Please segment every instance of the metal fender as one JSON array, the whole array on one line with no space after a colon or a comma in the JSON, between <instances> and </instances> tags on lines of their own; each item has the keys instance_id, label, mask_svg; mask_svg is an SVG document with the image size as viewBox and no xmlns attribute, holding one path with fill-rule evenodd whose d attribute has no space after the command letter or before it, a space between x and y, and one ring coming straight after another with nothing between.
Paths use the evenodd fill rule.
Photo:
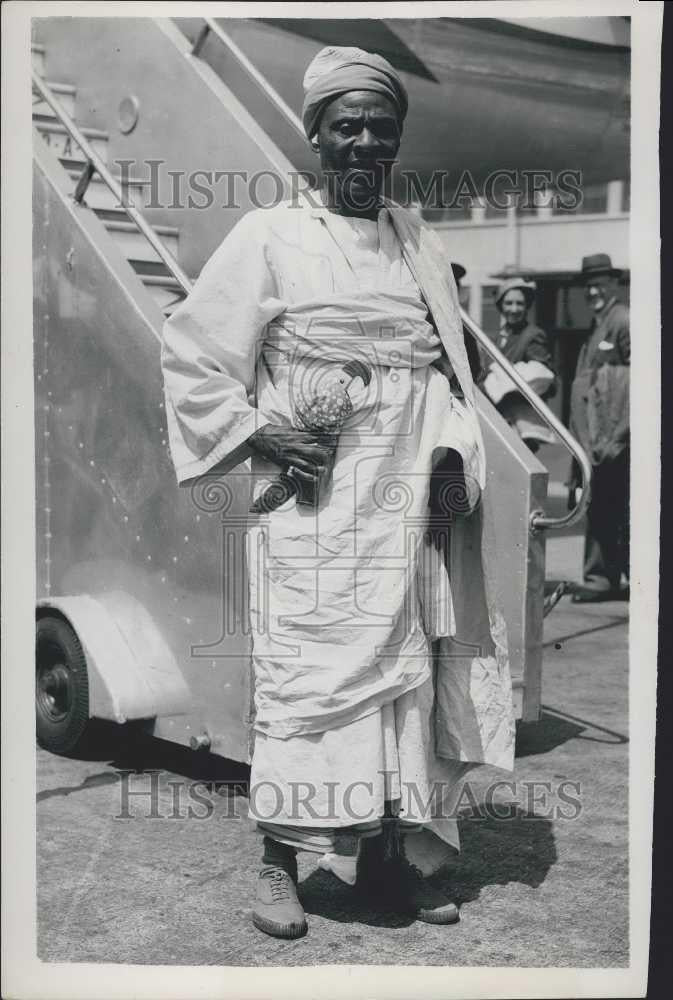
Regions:
<instances>
[{"instance_id":1,"label":"metal fender","mask_svg":"<svg viewBox=\"0 0 673 1000\"><path fill-rule=\"evenodd\" d=\"M65 617L75 631L84 649L89 673L90 716L122 723L134 719L186 714L191 709L191 695L176 660L154 620L137 600L122 592L111 592L95 597L87 595L51 597L38 600L38 616L52 609Z\"/></svg>"}]
</instances>

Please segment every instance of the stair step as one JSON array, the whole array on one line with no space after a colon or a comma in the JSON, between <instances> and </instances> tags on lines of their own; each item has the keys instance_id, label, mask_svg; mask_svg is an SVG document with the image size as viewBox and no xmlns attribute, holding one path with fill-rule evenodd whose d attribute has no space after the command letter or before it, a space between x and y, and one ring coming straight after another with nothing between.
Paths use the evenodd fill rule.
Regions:
<instances>
[{"instance_id":1,"label":"stair step","mask_svg":"<svg viewBox=\"0 0 673 1000\"><path fill-rule=\"evenodd\" d=\"M117 210L119 206L116 197L107 185L97 174L90 180L84 200L87 205L98 213ZM144 182L135 183L129 183L126 194L127 201L133 208L142 209L144 202ZM72 165L75 161L62 161L71 165L66 168L75 186L78 182L85 165L83 161L78 164L78 169L73 169ZM127 218L124 212L124 218Z\"/></svg>"},{"instance_id":2,"label":"stair step","mask_svg":"<svg viewBox=\"0 0 673 1000\"><path fill-rule=\"evenodd\" d=\"M31 46L31 65L40 76L44 76L45 72L45 46L34 42Z\"/></svg>"},{"instance_id":3,"label":"stair step","mask_svg":"<svg viewBox=\"0 0 673 1000\"><path fill-rule=\"evenodd\" d=\"M69 85L49 82L48 85L63 107L65 111L70 117L74 117L76 88ZM58 121L56 114L49 104L44 100L38 92L34 90L32 112L33 120L45 120Z\"/></svg>"},{"instance_id":4,"label":"stair step","mask_svg":"<svg viewBox=\"0 0 673 1000\"><path fill-rule=\"evenodd\" d=\"M163 281L170 281L174 280L172 275L162 260L154 260L129 258L129 263L138 276L144 281L148 277L161 279Z\"/></svg>"},{"instance_id":5,"label":"stair step","mask_svg":"<svg viewBox=\"0 0 673 1000\"><path fill-rule=\"evenodd\" d=\"M133 224L126 211L115 203L108 206L101 207L89 205L98 217L107 227L109 223L121 223L125 224L129 223ZM163 227L168 229L168 237L175 235L171 227ZM161 227L154 227L155 230ZM114 201L114 195L111 200Z\"/></svg>"},{"instance_id":6,"label":"stair step","mask_svg":"<svg viewBox=\"0 0 673 1000\"><path fill-rule=\"evenodd\" d=\"M183 300L181 299L176 301L175 301L162 308L162 312L166 318L170 317L173 313L176 310Z\"/></svg>"},{"instance_id":7,"label":"stair step","mask_svg":"<svg viewBox=\"0 0 673 1000\"><path fill-rule=\"evenodd\" d=\"M182 288L175 279L165 277L148 275L141 276L142 280L165 315L170 315L185 298L185 294Z\"/></svg>"},{"instance_id":8,"label":"stair step","mask_svg":"<svg viewBox=\"0 0 673 1000\"><path fill-rule=\"evenodd\" d=\"M172 277L158 255L121 208L115 195L99 176L94 175L89 182L85 198L86 204L95 211L166 317L184 300L185 294L179 282ZM84 154L61 123L50 105L34 89L32 113L33 123L69 175L75 187L85 167ZM74 118L75 110L76 87L67 84L49 82L49 86L69 116ZM106 161L109 134L97 129L80 128L96 153ZM125 192L130 204L137 208L143 208L148 181L130 178ZM154 230L166 248L176 257L178 252L179 229L167 226L153 226ZM40 76L45 76L45 46L34 43L31 47L32 66Z\"/></svg>"},{"instance_id":9,"label":"stair step","mask_svg":"<svg viewBox=\"0 0 673 1000\"><path fill-rule=\"evenodd\" d=\"M180 283L174 278L166 273L166 275L151 273L144 273L141 271L137 272L144 283L149 286L162 287L172 291L176 294L180 293L185 294Z\"/></svg>"},{"instance_id":10,"label":"stair step","mask_svg":"<svg viewBox=\"0 0 673 1000\"><path fill-rule=\"evenodd\" d=\"M83 159L83 152L60 122L38 121L35 126L56 156L63 160ZM101 159L106 160L107 156L108 133L93 128L81 128L81 132Z\"/></svg>"},{"instance_id":11,"label":"stair step","mask_svg":"<svg viewBox=\"0 0 673 1000\"><path fill-rule=\"evenodd\" d=\"M104 221L105 227L111 234L125 257L138 261L157 261L161 263L161 259L139 230L129 221ZM161 240L165 247L172 255L177 257L179 230L173 227L161 226L153 226L154 230Z\"/></svg>"}]
</instances>

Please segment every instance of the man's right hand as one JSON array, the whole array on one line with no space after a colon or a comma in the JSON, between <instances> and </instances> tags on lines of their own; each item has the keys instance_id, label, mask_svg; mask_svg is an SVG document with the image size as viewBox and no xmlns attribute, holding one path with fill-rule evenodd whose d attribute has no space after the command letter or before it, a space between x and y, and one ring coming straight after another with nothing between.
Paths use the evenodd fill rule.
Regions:
<instances>
[{"instance_id":1,"label":"man's right hand","mask_svg":"<svg viewBox=\"0 0 673 1000\"><path fill-rule=\"evenodd\" d=\"M314 432L297 430L277 425L265 425L248 437L248 443L259 455L281 467L285 471L291 465L307 475L315 476L331 466L338 439L337 435L321 434Z\"/></svg>"}]
</instances>

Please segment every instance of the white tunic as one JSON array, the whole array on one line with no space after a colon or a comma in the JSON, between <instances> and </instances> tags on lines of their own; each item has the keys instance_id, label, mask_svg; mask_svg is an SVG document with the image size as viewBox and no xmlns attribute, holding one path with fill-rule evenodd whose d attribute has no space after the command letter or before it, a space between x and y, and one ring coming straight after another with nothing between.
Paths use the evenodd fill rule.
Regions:
<instances>
[{"instance_id":1,"label":"white tunic","mask_svg":"<svg viewBox=\"0 0 673 1000\"><path fill-rule=\"evenodd\" d=\"M353 395L354 410L340 437L330 490L316 513L292 500L251 526L249 563L257 730L275 737L324 732L377 711L431 678L427 609L419 591L419 551L430 559L440 590L444 570L433 549L422 542L428 514L429 471L448 446L457 449L468 473L480 479L478 447L461 401L453 398L445 375L430 362L440 357L441 346L385 208L374 222L333 215L324 209L280 207L248 214L230 234L203 271L193 293L165 324L163 366L172 405L179 411L180 426L169 408L170 441L180 480L188 479L217 466L227 470L250 455L244 439L265 422L293 425L293 396L319 369L339 364L354 349L373 362L375 377L369 387ZM279 469L254 455L255 496L276 477ZM450 634L451 620L446 617L433 634Z\"/></svg>"}]
</instances>

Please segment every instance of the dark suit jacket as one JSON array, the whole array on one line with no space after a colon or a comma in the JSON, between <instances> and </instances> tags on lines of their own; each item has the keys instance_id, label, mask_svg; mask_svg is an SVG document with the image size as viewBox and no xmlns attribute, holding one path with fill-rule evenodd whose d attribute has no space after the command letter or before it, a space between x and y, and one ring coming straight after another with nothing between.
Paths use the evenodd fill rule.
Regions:
<instances>
[{"instance_id":1,"label":"dark suit jacket","mask_svg":"<svg viewBox=\"0 0 673 1000\"><path fill-rule=\"evenodd\" d=\"M500 349L507 359L513 364L520 362L537 361L544 365L553 372L555 371L546 333L540 327L529 323L521 331L509 334ZM496 338L496 344L500 345L502 335Z\"/></svg>"},{"instance_id":2,"label":"dark suit jacket","mask_svg":"<svg viewBox=\"0 0 673 1000\"><path fill-rule=\"evenodd\" d=\"M579 354L576 372L571 391L570 429L585 449L593 464L601 464L607 455L613 461L629 444L629 421L628 382L630 359L629 309L614 298L594 322L590 333ZM610 371L603 371L601 377L597 374L605 365L610 366ZM609 433L604 425L607 419L609 424Z\"/></svg>"}]
</instances>

